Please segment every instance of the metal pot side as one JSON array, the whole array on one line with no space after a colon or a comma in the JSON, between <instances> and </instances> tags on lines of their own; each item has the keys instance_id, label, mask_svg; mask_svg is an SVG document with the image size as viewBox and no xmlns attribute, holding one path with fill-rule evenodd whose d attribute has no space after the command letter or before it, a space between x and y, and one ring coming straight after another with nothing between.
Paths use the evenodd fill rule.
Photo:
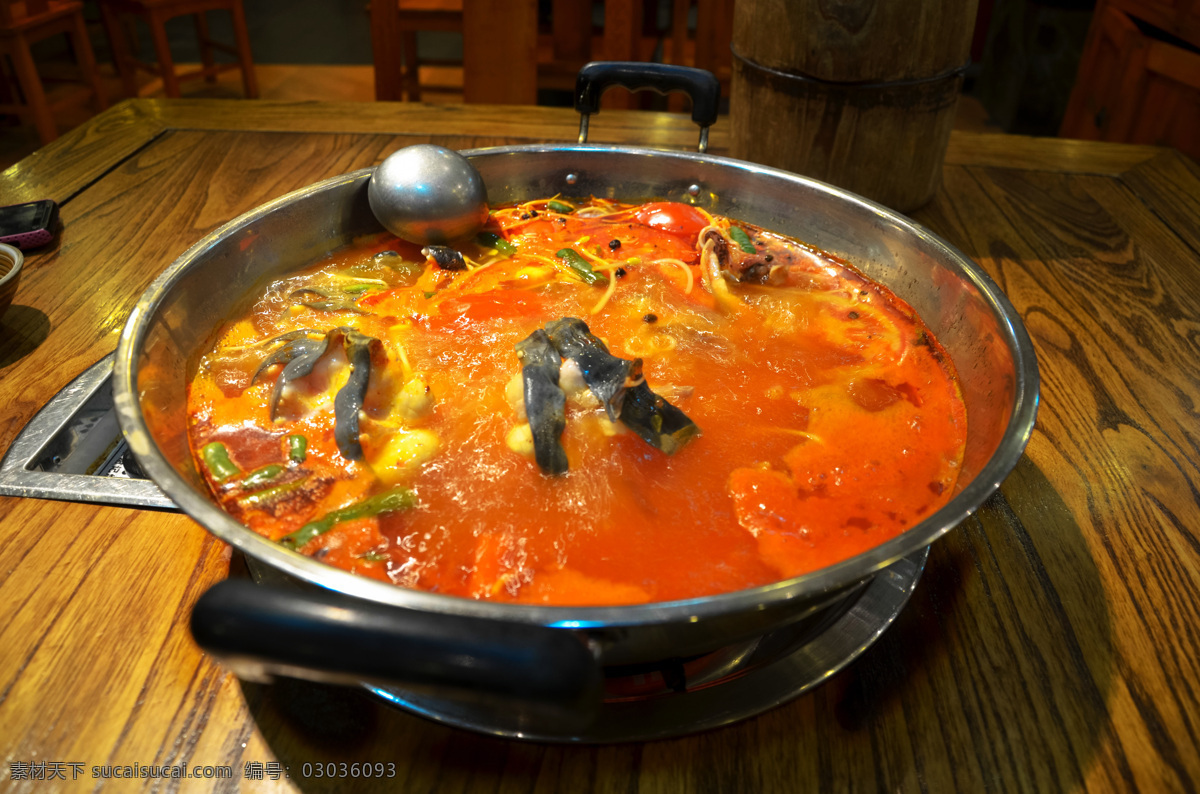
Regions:
<instances>
[{"instance_id":1,"label":"metal pot side","mask_svg":"<svg viewBox=\"0 0 1200 794\"><path fill-rule=\"evenodd\" d=\"M274 200L222 226L188 250L154 281L137 302L121 335L114 368L114 399L122 428L143 469L172 500L213 534L266 565L311 584L400 608L495 618L584 631L600 646L604 664L625 664L701 653L804 619L867 582L875 572L939 538L978 508L1015 466L1033 430L1038 398L1038 374L1034 350L1017 313L990 278L966 257L931 232L881 206L828 185L782 171L719 157L642 149L586 145L503 147L465 152L482 174L493 205L551 195L607 197L627 201L658 199L685 201L804 240L844 259L912 305L948 351L957 368L968 416L968 440L958 492L946 506L895 539L829 568L759 588L684 601L617 607L543 607L483 602L403 589L346 573L272 543L234 521L211 500L194 465L186 441L186 394L197 360L225 319L245 307L268 282L381 229L368 207L367 188L372 168L334 177Z\"/></svg>"}]
</instances>

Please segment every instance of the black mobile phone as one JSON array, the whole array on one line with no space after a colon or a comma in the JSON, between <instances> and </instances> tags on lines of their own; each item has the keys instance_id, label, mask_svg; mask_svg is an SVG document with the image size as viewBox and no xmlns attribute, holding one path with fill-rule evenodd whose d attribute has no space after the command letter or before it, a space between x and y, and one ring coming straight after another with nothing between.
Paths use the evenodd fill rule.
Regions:
<instances>
[{"instance_id":1,"label":"black mobile phone","mask_svg":"<svg viewBox=\"0 0 1200 794\"><path fill-rule=\"evenodd\" d=\"M22 249L35 248L49 243L53 238L58 209L56 202L47 199L20 204L0 207L0 243L6 243Z\"/></svg>"}]
</instances>

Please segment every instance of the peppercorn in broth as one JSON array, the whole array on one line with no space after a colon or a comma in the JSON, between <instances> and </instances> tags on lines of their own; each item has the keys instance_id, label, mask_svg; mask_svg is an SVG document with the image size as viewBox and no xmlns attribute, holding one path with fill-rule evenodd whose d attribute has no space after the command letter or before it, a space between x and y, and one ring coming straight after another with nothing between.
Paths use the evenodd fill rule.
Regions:
<instances>
[{"instance_id":1,"label":"peppercorn in broth","mask_svg":"<svg viewBox=\"0 0 1200 794\"><path fill-rule=\"evenodd\" d=\"M576 204L550 198L493 210L483 233L452 248L424 248L382 234L271 285L245 316L229 321L199 367L189 392L190 440L199 466L220 505L256 532L342 569L402 586L472 598L555 604L622 604L696 597L761 585L825 567L892 538L941 507L954 493L966 432L965 412L947 355L907 305L845 264L798 241L678 203L627 205L596 199Z\"/></svg>"}]
</instances>

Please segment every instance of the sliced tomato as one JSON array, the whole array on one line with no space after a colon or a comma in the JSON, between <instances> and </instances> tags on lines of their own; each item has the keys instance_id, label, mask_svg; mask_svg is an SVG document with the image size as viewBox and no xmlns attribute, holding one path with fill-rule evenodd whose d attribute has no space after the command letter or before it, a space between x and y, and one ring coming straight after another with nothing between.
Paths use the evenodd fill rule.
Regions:
<instances>
[{"instance_id":1,"label":"sliced tomato","mask_svg":"<svg viewBox=\"0 0 1200 794\"><path fill-rule=\"evenodd\" d=\"M546 311L545 300L537 294L524 290L501 290L485 293L461 295L446 299L440 306L438 315L429 319L430 326L440 326L460 324L502 318L512 318L538 316Z\"/></svg>"},{"instance_id":2,"label":"sliced tomato","mask_svg":"<svg viewBox=\"0 0 1200 794\"><path fill-rule=\"evenodd\" d=\"M701 230L709 224L708 218L695 208L685 204L673 202L651 202L643 205L636 210L634 217L642 224L684 237L694 244Z\"/></svg>"}]
</instances>

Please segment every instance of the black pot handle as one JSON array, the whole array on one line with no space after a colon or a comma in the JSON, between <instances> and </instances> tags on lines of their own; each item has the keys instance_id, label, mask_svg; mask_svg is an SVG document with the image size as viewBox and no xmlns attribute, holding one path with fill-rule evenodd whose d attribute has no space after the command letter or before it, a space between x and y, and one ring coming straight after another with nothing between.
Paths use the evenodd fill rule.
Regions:
<instances>
[{"instance_id":1,"label":"black pot handle","mask_svg":"<svg viewBox=\"0 0 1200 794\"><path fill-rule=\"evenodd\" d=\"M496 706L497 702L552 709L575 718L593 713L600 701L601 670L582 638L570 631L525 624L402 609L354 599L328 591L260 585L246 580L225 580L213 586L195 603L190 628L197 643L244 679L262 681L281 675L338 684L380 683Z\"/></svg>"},{"instance_id":2,"label":"black pot handle","mask_svg":"<svg viewBox=\"0 0 1200 794\"><path fill-rule=\"evenodd\" d=\"M707 150L708 128L717 121L720 102L720 83L711 72L696 68L645 62L608 61L587 63L578 73L575 95L575 109L581 114L579 143L586 143L589 115L599 112L601 95L609 87L619 85L632 91L648 89L664 94L674 91L683 91L692 98L692 118L701 128L698 150L702 153Z\"/></svg>"}]
</instances>

